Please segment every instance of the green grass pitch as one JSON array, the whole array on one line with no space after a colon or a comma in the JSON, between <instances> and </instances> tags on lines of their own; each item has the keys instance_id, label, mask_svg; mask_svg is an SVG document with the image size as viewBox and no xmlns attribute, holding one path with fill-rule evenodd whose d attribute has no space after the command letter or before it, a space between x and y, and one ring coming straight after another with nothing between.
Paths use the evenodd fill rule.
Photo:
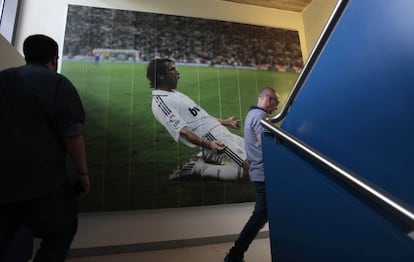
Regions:
<instances>
[{"instance_id":1,"label":"green grass pitch","mask_svg":"<svg viewBox=\"0 0 414 262\"><path fill-rule=\"evenodd\" d=\"M61 72L71 80L78 90L87 114L85 130L88 166L91 179L91 192L81 203L81 211L99 211L168 208L245 202L254 200L254 193L250 183L213 181L188 181L176 182L168 181L168 175L191 156L199 151L174 142L160 124L154 120L151 110L151 89L145 76L146 64L132 63L101 62L98 67L93 62L63 61ZM242 123L250 106L256 104L258 91L265 86L275 87L281 97L281 102L284 102L298 76L297 72L293 73L246 69L177 65L180 75L178 90L190 96L213 116L220 118L235 117L241 119ZM232 131L242 136L242 129Z\"/></svg>"}]
</instances>

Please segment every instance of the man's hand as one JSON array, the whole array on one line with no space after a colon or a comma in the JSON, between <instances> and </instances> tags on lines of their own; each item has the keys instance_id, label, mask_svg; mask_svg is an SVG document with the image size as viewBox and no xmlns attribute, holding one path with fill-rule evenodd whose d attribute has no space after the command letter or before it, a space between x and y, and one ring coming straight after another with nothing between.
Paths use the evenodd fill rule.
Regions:
<instances>
[{"instance_id":1,"label":"man's hand","mask_svg":"<svg viewBox=\"0 0 414 262\"><path fill-rule=\"evenodd\" d=\"M224 120L220 120L220 122L222 125L236 129L240 129L240 120L235 119L234 117L230 117L230 118Z\"/></svg>"},{"instance_id":2,"label":"man's hand","mask_svg":"<svg viewBox=\"0 0 414 262\"><path fill-rule=\"evenodd\" d=\"M225 148L226 148L226 146L220 142L216 140L212 140L214 141L207 141L209 142L209 146L210 150L211 150L217 153L223 153Z\"/></svg>"},{"instance_id":3,"label":"man's hand","mask_svg":"<svg viewBox=\"0 0 414 262\"><path fill-rule=\"evenodd\" d=\"M83 197L84 196L90 191L90 183L89 176L87 175L79 175L76 181L75 182L75 189L79 195Z\"/></svg>"},{"instance_id":4,"label":"man's hand","mask_svg":"<svg viewBox=\"0 0 414 262\"><path fill-rule=\"evenodd\" d=\"M210 150L217 153L223 153L226 146L222 143L216 140L211 141L197 135L193 132L187 127L183 127L180 131L180 135L184 137L185 139L194 144Z\"/></svg>"}]
</instances>

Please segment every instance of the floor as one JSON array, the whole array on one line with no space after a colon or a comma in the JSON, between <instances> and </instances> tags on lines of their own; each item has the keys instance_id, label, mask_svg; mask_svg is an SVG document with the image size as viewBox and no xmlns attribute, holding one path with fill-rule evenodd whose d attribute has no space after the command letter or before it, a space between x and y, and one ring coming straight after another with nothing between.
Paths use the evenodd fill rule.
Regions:
<instances>
[{"instance_id":1,"label":"floor","mask_svg":"<svg viewBox=\"0 0 414 262\"><path fill-rule=\"evenodd\" d=\"M232 246L240 231L250 216L254 206L254 202L246 203L166 209L124 211L114 212L81 213L79 217L79 227L66 262L128 262L132 261L159 262L220 262ZM261 231L251 245L245 255L245 262L271 262L271 257L268 224ZM39 246L39 240L35 239L34 253Z\"/></svg>"},{"instance_id":2,"label":"floor","mask_svg":"<svg viewBox=\"0 0 414 262\"><path fill-rule=\"evenodd\" d=\"M218 262L223 261L223 258L233 243L225 243L201 246L188 247L184 248L167 249L155 251L150 251L134 253L126 253L114 255L97 256L73 258L66 259L67 262L133 262L142 261L149 262L194 262ZM270 244L268 238L261 238L254 241L245 255L245 262L270 262L271 260Z\"/></svg>"}]
</instances>

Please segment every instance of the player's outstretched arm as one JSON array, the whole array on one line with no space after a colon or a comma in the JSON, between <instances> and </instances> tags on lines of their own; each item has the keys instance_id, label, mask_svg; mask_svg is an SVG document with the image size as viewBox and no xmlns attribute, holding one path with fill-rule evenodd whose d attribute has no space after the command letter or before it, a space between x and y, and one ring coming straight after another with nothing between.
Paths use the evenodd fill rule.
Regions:
<instances>
[{"instance_id":1,"label":"player's outstretched arm","mask_svg":"<svg viewBox=\"0 0 414 262\"><path fill-rule=\"evenodd\" d=\"M240 120L235 119L234 117L231 117L226 119L222 120L224 119L219 119L219 122L223 125L227 127L230 127L236 129L240 129Z\"/></svg>"},{"instance_id":2,"label":"player's outstretched arm","mask_svg":"<svg viewBox=\"0 0 414 262\"><path fill-rule=\"evenodd\" d=\"M225 145L216 140L210 141L204 138L200 137L189 129L190 128L184 127L180 130L180 135L193 144L197 145L202 147L219 153L223 151L225 149Z\"/></svg>"}]
</instances>

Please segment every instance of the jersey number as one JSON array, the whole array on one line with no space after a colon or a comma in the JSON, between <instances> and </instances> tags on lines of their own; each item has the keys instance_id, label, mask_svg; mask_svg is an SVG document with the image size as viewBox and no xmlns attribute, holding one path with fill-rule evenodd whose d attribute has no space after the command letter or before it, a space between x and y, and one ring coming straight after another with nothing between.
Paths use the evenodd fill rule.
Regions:
<instances>
[{"instance_id":1,"label":"jersey number","mask_svg":"<svg viewBox=\"0 0 414 262\"><path fill-rule=\"evenodd\" d=\"M195 107L191 108L188 108L188 109L190 112L194 117L197 116L197 115L200 110L199 108Z\"/></svg>"}]
</instances>

